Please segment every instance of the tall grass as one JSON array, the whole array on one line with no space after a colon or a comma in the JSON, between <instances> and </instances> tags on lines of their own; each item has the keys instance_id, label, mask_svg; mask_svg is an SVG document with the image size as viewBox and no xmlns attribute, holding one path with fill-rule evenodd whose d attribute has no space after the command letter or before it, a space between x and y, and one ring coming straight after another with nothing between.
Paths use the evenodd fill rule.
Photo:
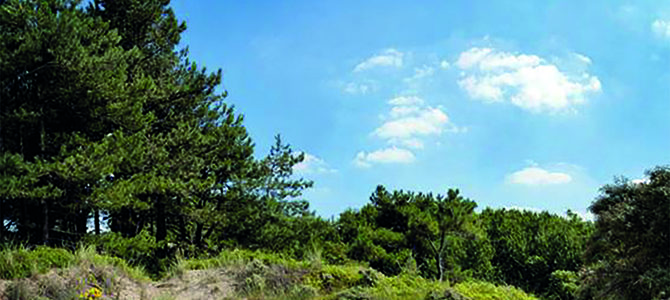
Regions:
<instances>
[{"instance_id":1,"label":"tall grass","mask_svg":"<svg viewBox=\"0 0 670 300\"><path fill-rule=\"evenodd\" d=\"M178 255L168 273L171 277L181 276L190 270L225 268L229 277L220 280L233 280L239 297L266 299L443 299L450 293L456 293L472 299L493 300L534 300L538 299L512 286L497 286L487 282L465 281L452 286L447 282L440 282L423 278L411 272L404 272L397 276L390 277L360 264L336 265L323 264L320 249L315 248L302 261L276 254L245 250L227 250L214 257L206 259L186 259ZM64 249L41 247L29 249L23 246L13 246L0 249L0 279L11 279L5 295L12 299L23 299L29 294L66 299L72 295L71 291L82 288L64 283L82 280L86 282L111 283L102 290L112 292L118 289L116 278L121 274L137 282L147 283L151 280L144 268L131 266L123 259L98 254L93 246L81 246L74 253ZM34 275L45 273L54 268L58 268L63 271L38 277L36 282Z\"/></svg>"},{"instance_id":2,"label":"tall grass","mask_svg":"<svg viewBox=\"0 0 670 300\"><path fill-rule=\"evenodd\" d=\"M0 251L0 279L15 279L31 277L35 275L45 273L52 269L65 269L76 266L81 266L103 268L107 267L119 269L131 278L140 281L148 281L150 280L143 268L129 265L123 259L107 256L99 255L93 246L83 246L73 253L65 249L40 246L33 249L29 249L22 245L5 246Z\"/></svg>"},{"instance_id":3,"label":"tall grass","mask_svg":"<svg viewBox=\"0 0 670 300\"><path fill-rule=\"evenodd\" d=\"M113 268L121 271L130 278L142 282L149 282L151 280L143 266L131 266L124 260L120 258L103 255L98 254L94 246L92 244L87 246L82 246L77 249L74 254L74 261L76 265L83 266L91 266L101 268Z\"/></svg>"},{"instance_id":4,"label":"tall grass","mask_svg":"<svg viewBox=\"0 0 670 300\"><path fill-rule=\"evenodd\" d=\"M471 282L463 282L455 285L454 289L464 296L479 300L535 300L539 299L531 295L527 294L522 290L512 286L497 286L491 283L470 281Z\"/></svg>"},{"instance_id":5,"label":"tall grass","mask_svg":"<svg viewBox=\"0 0 670 300\"><path fill-rule=\"evenodd\" d=\"M29 277L38 274L44 273L53 268L66 268L73 264L75 260L72 253L64 249L59 249L39 246L31 250L22 245L14 246L7 246L0 249L0 279L13 279Z\"/></svg>"}]
</instances>

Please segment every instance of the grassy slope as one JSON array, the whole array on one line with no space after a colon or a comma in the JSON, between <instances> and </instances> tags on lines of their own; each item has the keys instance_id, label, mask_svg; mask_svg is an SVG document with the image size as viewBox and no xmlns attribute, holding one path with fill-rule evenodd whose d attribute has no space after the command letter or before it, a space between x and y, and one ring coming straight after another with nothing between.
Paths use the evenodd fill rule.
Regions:
<instances>
[{"instance_id":1,"label":"grassy slope","mask_svg":"<svg viewBox=\"0 0 670 300\"><path fill-rule=\"evenodd\" d=\"M152 282L142 269L129 266L123 260L96 254L93 248L84 248L72 253L65 250L39 247L31 251L21 248L5 249L0 252L0 278L5 279L0 285L0 293L4 294L3 299L49 299L76 299L83 293L99 290L103 299L214 299L229 298L264 299L449 299L446 294L462 295L474 299L537 299L515 288L499 286L484 282L464 282L451 286L447 283L429 280L410 274L388 277L372 269L357 264L341 265L323 265L318 257L304 262L272 254L242 250L225 251L215 258L191 260L178 259L164 279Z\"/></svg>"}]
</instances>

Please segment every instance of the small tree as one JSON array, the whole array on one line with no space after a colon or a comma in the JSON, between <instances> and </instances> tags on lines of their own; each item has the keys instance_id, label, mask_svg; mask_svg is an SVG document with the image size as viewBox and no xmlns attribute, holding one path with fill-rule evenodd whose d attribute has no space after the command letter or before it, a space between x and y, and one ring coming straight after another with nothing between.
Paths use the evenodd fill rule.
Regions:
<instances>
[{"instance_id":1,"label":"small tree","mask_svg":"<svg viewBox=\"0 0 670 300\"><path fill-rule=\"evenodd\" d=\"M429 209L418 214L411 220L412 226L418 236L426 241L435 260L438 280L442 281L445 276L445 261L446 251L450 245L449 241L451 237L469 238L474 236L472 232L472 225L474 209L476 208L476 203L459 195L459 190L449 189L446 197L438 195L434 201L429 201L431 204ZM426 197L433 198L430 194Z\"/></svg>"}]
</instances>

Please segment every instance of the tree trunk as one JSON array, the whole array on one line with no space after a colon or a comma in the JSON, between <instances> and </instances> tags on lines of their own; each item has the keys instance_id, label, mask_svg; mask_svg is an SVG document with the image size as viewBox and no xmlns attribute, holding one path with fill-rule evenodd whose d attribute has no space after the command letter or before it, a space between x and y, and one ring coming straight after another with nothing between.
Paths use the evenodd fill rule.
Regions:
<instances>
[{"instance_id":1,"label":"tree trunk","mask_svg":"<svg viewBox=\"0 0 670 300\"><path fill-rule=\"evenodd\" d=\"M185 217L181 214L178 218L179 224L179 228L180 236L179 240L184 243L187 243L192 242L190 237L190 233L187 231Z\"/></svg>"},{"instance_id":2,"label":"tree trunk","mask_svg":"<svg viewBox=\"0 0 670 300\"><path fill-rule=\"evenodd\" d=\"M201 244L202 235L202 231L204 226L203 223L199 222L197 222L197 225L195 231L195 235L194 239L193 244L199 247Z\"/></svg>"},{"instance_id":3,"label":"tree trunk","mask_svg":"<svg viewBox=\"0 0 670 300\"><path fill-rule=\"evenodd\" d=\"M4 214L3 209L4 199L3 199L1 200L0 201L0 242L1 244L4 240L4 233L5 229L4 220ZM0 147L0 150L1 152L1 148ZM0 146L1 147L1 144Z\"/></svg>"},{"instance_id":4,"label":"tree trunk","mask_svg":"<svg viewBox=\"0 0 670 300\"><path fill-rule=\"evenodd\" d=\"M164 240L167 236L167 232L165 216L165 205L163 200L161 196L157 196L155 206L156 230L156 241L160 242Z\"/></svg>"},{"instance_id":5,"label":"tree trunk","mask_svg":"<svg viewBox=\"0 0 670 300\"><path fill-rule=\"evenodd\" d=\"M88 230L88 218L89 214L90 214L88 210L82 210L77 214L76 229L77 236L76 238L78 239L86 234Z\"/></svg>"},{"instance_id":6,"label":"tree trunk","mask_svg":"<svg viewBox=\"0 0 670 300\"><path fill-rule=\"evenodd\" d=\"M94 227L95 235L100 235L100 220L99 209L96 208L94 211Z\"/></svg>"},{"instance_id":7,"label":"tree trunk","mask_svg":"<svg viewBox=\"0 0 670 300\"><path fill-rule=\"evenodd\" d=\"M444 277L443 261L442 254L438 254L437 257L438 271L439 277L439 281L442 282Z\"/></svg>"},{"instance_id":8,"label":"tree trunk","mask_svg":"<svg viewBox=\"0 0 670 300\"><path fill-rule=\"evenodd\" d=\"M42 238L42 244L46 245L48 243L49 237L49 208L48 203L46 200L42 200L43 216Z\"/></svg>"}]
</instances>

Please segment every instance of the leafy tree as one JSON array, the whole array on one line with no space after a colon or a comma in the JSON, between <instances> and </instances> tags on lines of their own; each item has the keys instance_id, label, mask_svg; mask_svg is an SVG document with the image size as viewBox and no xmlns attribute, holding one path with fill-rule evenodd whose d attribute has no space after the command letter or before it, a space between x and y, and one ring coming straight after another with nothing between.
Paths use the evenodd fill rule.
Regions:
<instances>
[{"instance_id":1,"label":"leafy tree","mask_svg":"<svg viewBox=\"0 0 670 300\"><path fill-rule=\"evenodd\" d=\"M538 294L547 295L551 290L550 286L555 279L552 274L557 271L564 271L577 272L583 263L581 256L585 248L586 241L592 229L589 223L583 221L575 214L568 211L567 218L550 214L546 212L539 213L526 211L487 208L481 213L481 218L493 246L495 253L491 261L496 271L498 280Z\"/></svg>"},{"instance_id":2,"label":"leafy tree","mask_svg":"<svg viewBox=\"0 0 670 300\"><path fill-rule=\"evenodd\" d=\"M624 179L617 180L614 184L603 187L602 194L592 205L590 209L596 217L595 231L589 242L586 254L588 267L583 273L584 283L580 291L580 298L585 299L666 299L670 293L670 169L661 166L648 172L649 183L632 183Z\"/></svg>"},{"instance_id":3,"label":"leafy tree","mask_svg":"<svg viewBox=\"0 0 670 300\"><path fill-rule=\"evenodd\" d=\"M465 238L474 238L472 231L472 224L474 209L476 205L474 202L464 198L459 195L459 191L450 189L445 197L438 195L434 200L431 194L426 195L427 199L421 199L423 195L418 195L418 202L426 203L425 207L413 215L410 221L411 232L421 240L417 241L429 245L430 253L434 260L438 280L442 281L445 276L445 269L446 265L445 257L449 248L454 246L454 237Z\"/></svg>"},{"instance_id":4,"label":"leafy tree","mask_svg":"<svg viewBox=\"0 0 670 300\"><path fill-rule=\"evenodd\" d=\"M397 274L414 265L427 277L459 279L463 277L462 271L467 270L472 274L483 277L491 270L489 260L492 253L484 232L478 230L477 225L473 222L475 203L460 196L457 190L450 190L446 196L398 191L389 192L382 186L378 186L370 198L371 203L365 206L359 211L346 211L342 213L336 225L344 242L350 245L349 256L354 259L369 262L371 266L387 274Z\"/></svg>"}]
</instances>

